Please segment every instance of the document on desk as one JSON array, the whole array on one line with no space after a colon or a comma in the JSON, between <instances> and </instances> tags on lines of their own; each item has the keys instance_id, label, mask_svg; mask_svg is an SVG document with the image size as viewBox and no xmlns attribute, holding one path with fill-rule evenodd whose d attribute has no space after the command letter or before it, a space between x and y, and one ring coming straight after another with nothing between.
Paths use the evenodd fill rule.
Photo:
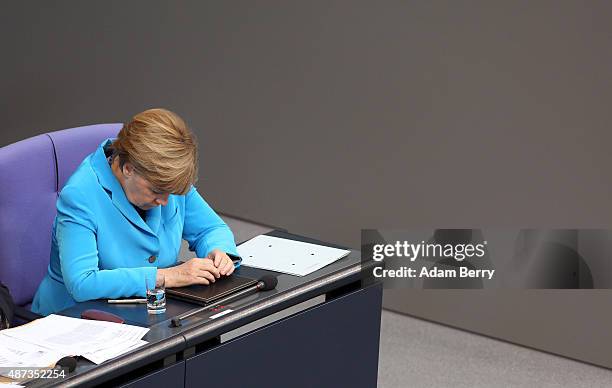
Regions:
<instances>
[{"instance_id":1,"label":"document on desk","mask_svg":"<svg viewBox=\"0 0 612 388\"><path fill-rule=\"evenodd\" d=\"M82 357L86 358L96 364L99 364L107 360L111 359L147 344L147 342L142 340L136 340L135 342L131 342L123 343L121 346L102 349L92 352L82 354Z\"/></svg>"},{"instance_id":2,"label":"document on desk","mask_svg":"<svg viewBox=\"0 0 612 388\"><path fill-rule=\"evenodd\" d=\"M0 335L44 349L51 349L60 355L83 356L95 363L100 363L143 345L142 337L148 332L148 328L102 321L87 320L56 315L53 314L25 325L3 331Z\"/></svg>"},{"instance_id":3,"label":"document on desk","mask_svg":"<svg viewBox=\"0 0 612 388\"><path fill-rule=\"evenodd\" d=\"M305 276L338 260L348 255L350 251L326 246L264 235L260 235L238 246L238 252L242 258L242 265L268 270L280 272L298 276Z\"/></svg>"},{"instance_id":4,"label":"document on desk","mask_svg":"<svg viewBox=\"0 0 612 388\"><path fill-rule=\"evenodd\" d=\"M0 331L0 368L15 367L48 367L54 364L63 357L68 355L37 345L35 345L4 335Z\"/></svg>"}]
</instances>

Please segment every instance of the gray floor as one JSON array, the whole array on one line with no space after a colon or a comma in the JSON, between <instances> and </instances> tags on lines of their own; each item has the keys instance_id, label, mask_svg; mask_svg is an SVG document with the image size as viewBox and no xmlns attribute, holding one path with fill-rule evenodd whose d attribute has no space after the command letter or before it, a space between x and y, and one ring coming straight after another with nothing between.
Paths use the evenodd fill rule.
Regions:
<instances>
[{"instance_id":1,"label":"gray floor","mask_svg":"<svg viewBox=\"0 0 612 388\"><path fill-rule=\"evenodd\" d=\"M612 387L612 371L515 345L388 311L382 310L378 383L379 388L432 387L535 387L541 388L554 387ZM229 217L223 217L233 231L237 242L241 242L271 230L269 227L234 219Z\"/></svg>"},{"instance_id":2,"label":"gray floor","mask_svg":"<svg viewBox=\"0 0 612 388\"><path fill-rule=\"evenodd\" d=\"M500 341L388 311L383 310L381 326L381 337L378 382L379 388L400 387L513 387L612 387L612 371Z\"/></svg>"}]
</instances>

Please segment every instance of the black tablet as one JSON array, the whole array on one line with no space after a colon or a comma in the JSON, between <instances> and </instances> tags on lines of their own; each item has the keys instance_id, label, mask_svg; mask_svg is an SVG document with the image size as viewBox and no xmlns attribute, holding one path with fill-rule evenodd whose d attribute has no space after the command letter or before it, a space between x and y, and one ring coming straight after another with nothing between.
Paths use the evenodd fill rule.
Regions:
<instances>
[{"instance_id":1,"label":"black tablet","mask_svg":"<svg viewBox=\"0 0 612 388\"><path fill-rule=\"evenodd\" d=\"M176 288L166 288L166 293L168 297L183 300L205 306L213 303L217 300L253 285L257 284L257 280L245 277L241 277L236 275L232 275L228 277L223 277L216 279L215 283L208 285L194 285Z\"/></svg>"}]
</instances>

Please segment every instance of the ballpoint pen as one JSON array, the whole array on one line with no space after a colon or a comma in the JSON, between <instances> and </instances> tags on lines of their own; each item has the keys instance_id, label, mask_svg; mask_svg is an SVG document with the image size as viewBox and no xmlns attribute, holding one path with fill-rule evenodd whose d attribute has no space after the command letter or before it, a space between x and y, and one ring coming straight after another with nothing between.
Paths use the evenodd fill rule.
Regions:
<instances>
[{"instance_id":1,"label":"ballpoint pen","mask_svg":"<svg viewBox=\"0 0 612 388\"><path fill-rule=\"evenodd\" d=\"M136 304L140 303L144 304L148 301L144 298L138 298L136 299L108 299L107 302L111 304Z\"/></svg>"}]
</instances>

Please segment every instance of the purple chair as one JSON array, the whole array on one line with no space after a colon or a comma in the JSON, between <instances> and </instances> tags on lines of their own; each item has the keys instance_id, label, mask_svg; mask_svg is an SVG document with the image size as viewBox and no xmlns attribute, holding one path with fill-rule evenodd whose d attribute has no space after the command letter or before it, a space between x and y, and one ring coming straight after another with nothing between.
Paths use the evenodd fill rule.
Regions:
<instances>
[{"instance_id":1,"label":"purple chair","mask_svg":"<svg viewBox=\"0 0 612 388\"><path fill-rule=\"evenodd\" d=\"M56 214L56 202L59 192L76 168L87 155L93 152L105 138L115 137L123 124L99 124L62 130L40 135L0 148L0 237L0 281L8 286L16 305L29 309L31 303L38 286L45 274L49 263L52 225Z\"/></svg>"}]
</instances>

